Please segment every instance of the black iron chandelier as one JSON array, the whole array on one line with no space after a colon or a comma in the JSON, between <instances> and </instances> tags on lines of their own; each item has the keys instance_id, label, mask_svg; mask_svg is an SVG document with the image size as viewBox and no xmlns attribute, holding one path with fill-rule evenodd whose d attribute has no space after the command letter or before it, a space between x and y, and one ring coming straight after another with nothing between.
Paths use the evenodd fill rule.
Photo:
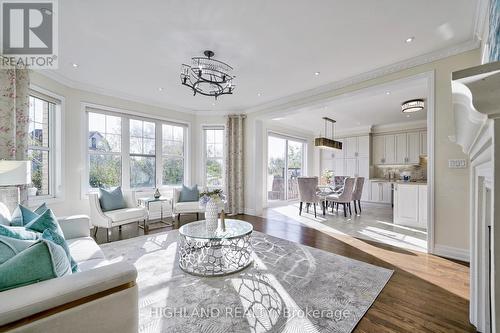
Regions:
<instances>
[{"instance_id":1,"label":"black iron chandelier","mask_svg":"<svg viewBox=\"0 0 500 333\"><path fill-rule=\"evenodd\" d=\"M190 87L193 91L193 95L200 94L215 97L216 100L220 95L231 94L233 93L235 87L232 82L235 77L231 75L233 68L226 63L213 59L214 52L207 49L204 53L205 57L193 57L191 60L191 65L183 64L182 67L180 76L182 85Z\"/></svg>"}]
</instances>

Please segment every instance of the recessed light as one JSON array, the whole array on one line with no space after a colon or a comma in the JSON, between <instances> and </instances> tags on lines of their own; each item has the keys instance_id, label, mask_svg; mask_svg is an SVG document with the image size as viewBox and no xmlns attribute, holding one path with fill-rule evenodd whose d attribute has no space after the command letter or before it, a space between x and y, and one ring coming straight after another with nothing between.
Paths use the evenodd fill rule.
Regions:
<instances>
[{"instance_id":1,"label":"recessed light","mask_svg":"<svg viewBox=\"0 0 500 333\"><path fill-rule=\"evenodd\" d=\"M320 74L320 72L318 71L314 73L315 76L319 76Z\"/></svg>"},{"instance_id":2,"label":"recessed light","mask_svg":"<svg viewBox=\"0 0 500 333\"><path fill-rule=\"evenodd\" d=\"M163 87L159 87L158 90L160 92L161 92L165 89Z\"/></svg>"},{"instance_id":3,"label":"recessed light","mask_svg":"<svg viewBox=\"0 0 500 333\"><path fill-rule=\"evenodd\" d=\"M260 93L257 93L257 96L260 96L258 97L262 96L262 93L258 92Z\"/></svg>"},{"instance_id":4,"label":"recessed light","mask_svg":"<svg viewBox=\"0 0 500 333\"><path fill-rule=\"evenodd\" d=\"M212 106L215 106L217 104L214 102L213 101Z\"/></svg>"},{"instance_id":5,"label":"recessed light","mask_svg":"<svg viewBox=\"0 0 500 333\"><path fill-rule=\"evenodd\" d=\"M78 68L80 66L76 63L72 63L72 67L74 68Z\"/></svg>"},{"instance_id":6,"label":"recessed light","mask_svg":"<svg viewBox=\"0 0 500 333\"><path fill-rule=\"evenodd\" d=\"M389 95L392 93L389 91L388 91L384 94Z\"/></svg>"},{"instance_id":7,"label":"recessed light","mask_svg":"<svg viewBox=\"0 0 500 333\"><path fill-rule=\"evenodd\" d=\"M410 115L408 114L405 116L408 118L410 118Z\"/></svg>"},{"instance_id":8,"label":"recessed light","mask_svg":"<svg viewBox=\"0 0 500 333\"><path fill-rule=\"evenodd\" d=\"M279 117L275 118L272 118L273 121L277 121L285 119L284 117Z\"/></svg>"},{"instance_id":9,"label":"recessed light","mask_svg":"<svg viewBox=\"0 0 500 333\"><path fill-rule=\"evenodd\" d=\"M412 36L413 37L408 37L405 41L406 43L410 43L416 38Z\"/></svg>"}]
</instances>

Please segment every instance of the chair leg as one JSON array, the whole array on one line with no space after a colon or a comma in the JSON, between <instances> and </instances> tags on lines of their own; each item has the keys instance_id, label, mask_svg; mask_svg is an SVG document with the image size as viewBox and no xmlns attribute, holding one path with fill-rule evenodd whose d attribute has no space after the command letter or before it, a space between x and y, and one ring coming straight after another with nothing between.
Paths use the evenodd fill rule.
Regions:
<instances>
[{"instance_id":1,"label":"chair leg","mask_svg":"<svg viewBox=\"0 0 500 333\"><path fill-rule=\"evenodd\" d=\"M346 205L344 202L343 205L344 216L347 217L346 209Z\"/></svg>"},{"instance_id":2,"label":"chair leg","mask_svg":"<svg viewBox=\"0 0 500 333\"><path fill-rule=\"evenodd\" d=\"M356 200L353 201L354 205L355 214L357 215L358 214Z\"/></svg>"},{"instance_id":3,"label":"chair leg","mask_svg":"<svg viewBox=\"0 0 500 333\"><path fill-rule=\"evenodd\" d=\"M336 202L332 202L331 205L331 209L332 213L334 213L335 203Z\"/></svg>"},{"instance_id":4,"label":"chair leg","mask_svg":"<svg viewBox=\"0 0 500 333\"><path fill-rule=\"evenodd\" d=\"M310 203L306 203L306 213L310 213L309 212Z\"/></svg>"},{"instance_id":5,"label":"chair leg","mask_svg":"<svg viewBox=\"0 0 500 333\"><path fill-rule=\"evenodd\" d=\"M327 215L326 214L326 209L325 205L326 207L325 201L322 201L322 208L323 216Z\"/></svg>"},{"instance_id":6,"label":"chair leg","mask_svg":"<svg viewBox=\"0 0 500 333\"><path fill-rule=\"evenodd\" d=\"M96 239L97 231L98 231L98 227L96 225L94 228L94 236L93 234L94 238L95 239Z\"/></svg>"},{"instance_id":7,"label":"chair leg","mask_svg":"<svg viewBox=\"0 0 500 333\"><path fill-rule=\"evenodd\" d=\"M122 226L120 224L119 229L120 233L122 230Z\"/></svg>"},{"instance_id":8,"label":"chair leg","mask_svg":"<svg viewBox=\"0 0 500 333\"><path fill-rule=\"evenodd\" d=\"M361 202L359 199L358 202L359 211L361 214L362 209L361 211Z\"/></svg>"},{"instance_id":9,"label":"chair leg","mask_svg":"<svg viewBox=\"0 0 500 333\"><path fill-rule=\"evenodd\" d=\"M314 208L314 212L315 218L317 218L316 205L316 203L313 204Z\"/></svg>"},{"instance_id":10,"label":"chair leg","mask_svg":"<svg viewBox=\"0 0 500 333\"><path fill-rule=\"evenodd\" d=\"M351 204L349 201L348 205L349 211L349 213L352 217L352 213Z\"/></svg>"},{"instance_id":11,"label":"chair leg","mask_svg":"<svg viewBox=\"0 0 500 333\"><path fill-rule=\"evenodd\" d=\"M196 216L197 222L199 219L199 214L197 211Z\"/></svg>"},{"instance_id":12,"label":"chair leg","mask_svg":"<svg viewBox=\"0 0 500 333\"><path fill-rule=\"evenodd\" d=\"M111 230L110 228L106 228L107 242L108 243L110 242L110 238Z\"/></svg>"},{"instance_id":13,"label":"chair leg","mask_svg":"<svg viewBox=\"0 0 500 333\"><path fill-rule=\"evenodd\" d=\"M300 202L299 205L299 217L301 215L303 206L303 202Z\"/></svg>"}]
</instances>

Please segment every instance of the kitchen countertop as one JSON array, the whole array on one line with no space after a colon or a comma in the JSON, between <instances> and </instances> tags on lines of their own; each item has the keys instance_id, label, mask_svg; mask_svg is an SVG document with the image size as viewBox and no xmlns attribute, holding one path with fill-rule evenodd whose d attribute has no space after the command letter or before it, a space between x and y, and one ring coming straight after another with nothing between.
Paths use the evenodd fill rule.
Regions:
<instances>
[{"instance_id":1,"label":"kitchen countertop","mask_svg":"<svg viewBox=\"0 0 500 333\"><path fill-rule=\"evenodd\" d=\"M427 185L427 180L413 180L409 182L407 182L400 180L392 180L381 178L371 178L373 179L369 179L369 181L374 182L384 182L396 184L400 184L417 185Z\"/></svg>"}]
</instances>

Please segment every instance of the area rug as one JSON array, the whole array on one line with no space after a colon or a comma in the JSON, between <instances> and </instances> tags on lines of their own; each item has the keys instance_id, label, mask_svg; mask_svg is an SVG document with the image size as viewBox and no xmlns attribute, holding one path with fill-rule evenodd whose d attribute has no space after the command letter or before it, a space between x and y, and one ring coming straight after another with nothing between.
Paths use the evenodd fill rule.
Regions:
<instances>
[{"instance_id":1,"label":"area rug","mask_svg":"<svg viewBox=\"0 0 500 333\"><path fill-rule=\"evenodd\" d=\"M257 232L252 233L253 264L241 272L222 277L198 277L187 274L178 267L177 240L179 236L177 230L145 236L101 245L106 256L111 262L125 261L135 265L138 271L137 283L139 287L139 332L193 332L214 333L313 332L351 332L379 294L392 275L393 271Z\"/></svg>"}]
</instances>

